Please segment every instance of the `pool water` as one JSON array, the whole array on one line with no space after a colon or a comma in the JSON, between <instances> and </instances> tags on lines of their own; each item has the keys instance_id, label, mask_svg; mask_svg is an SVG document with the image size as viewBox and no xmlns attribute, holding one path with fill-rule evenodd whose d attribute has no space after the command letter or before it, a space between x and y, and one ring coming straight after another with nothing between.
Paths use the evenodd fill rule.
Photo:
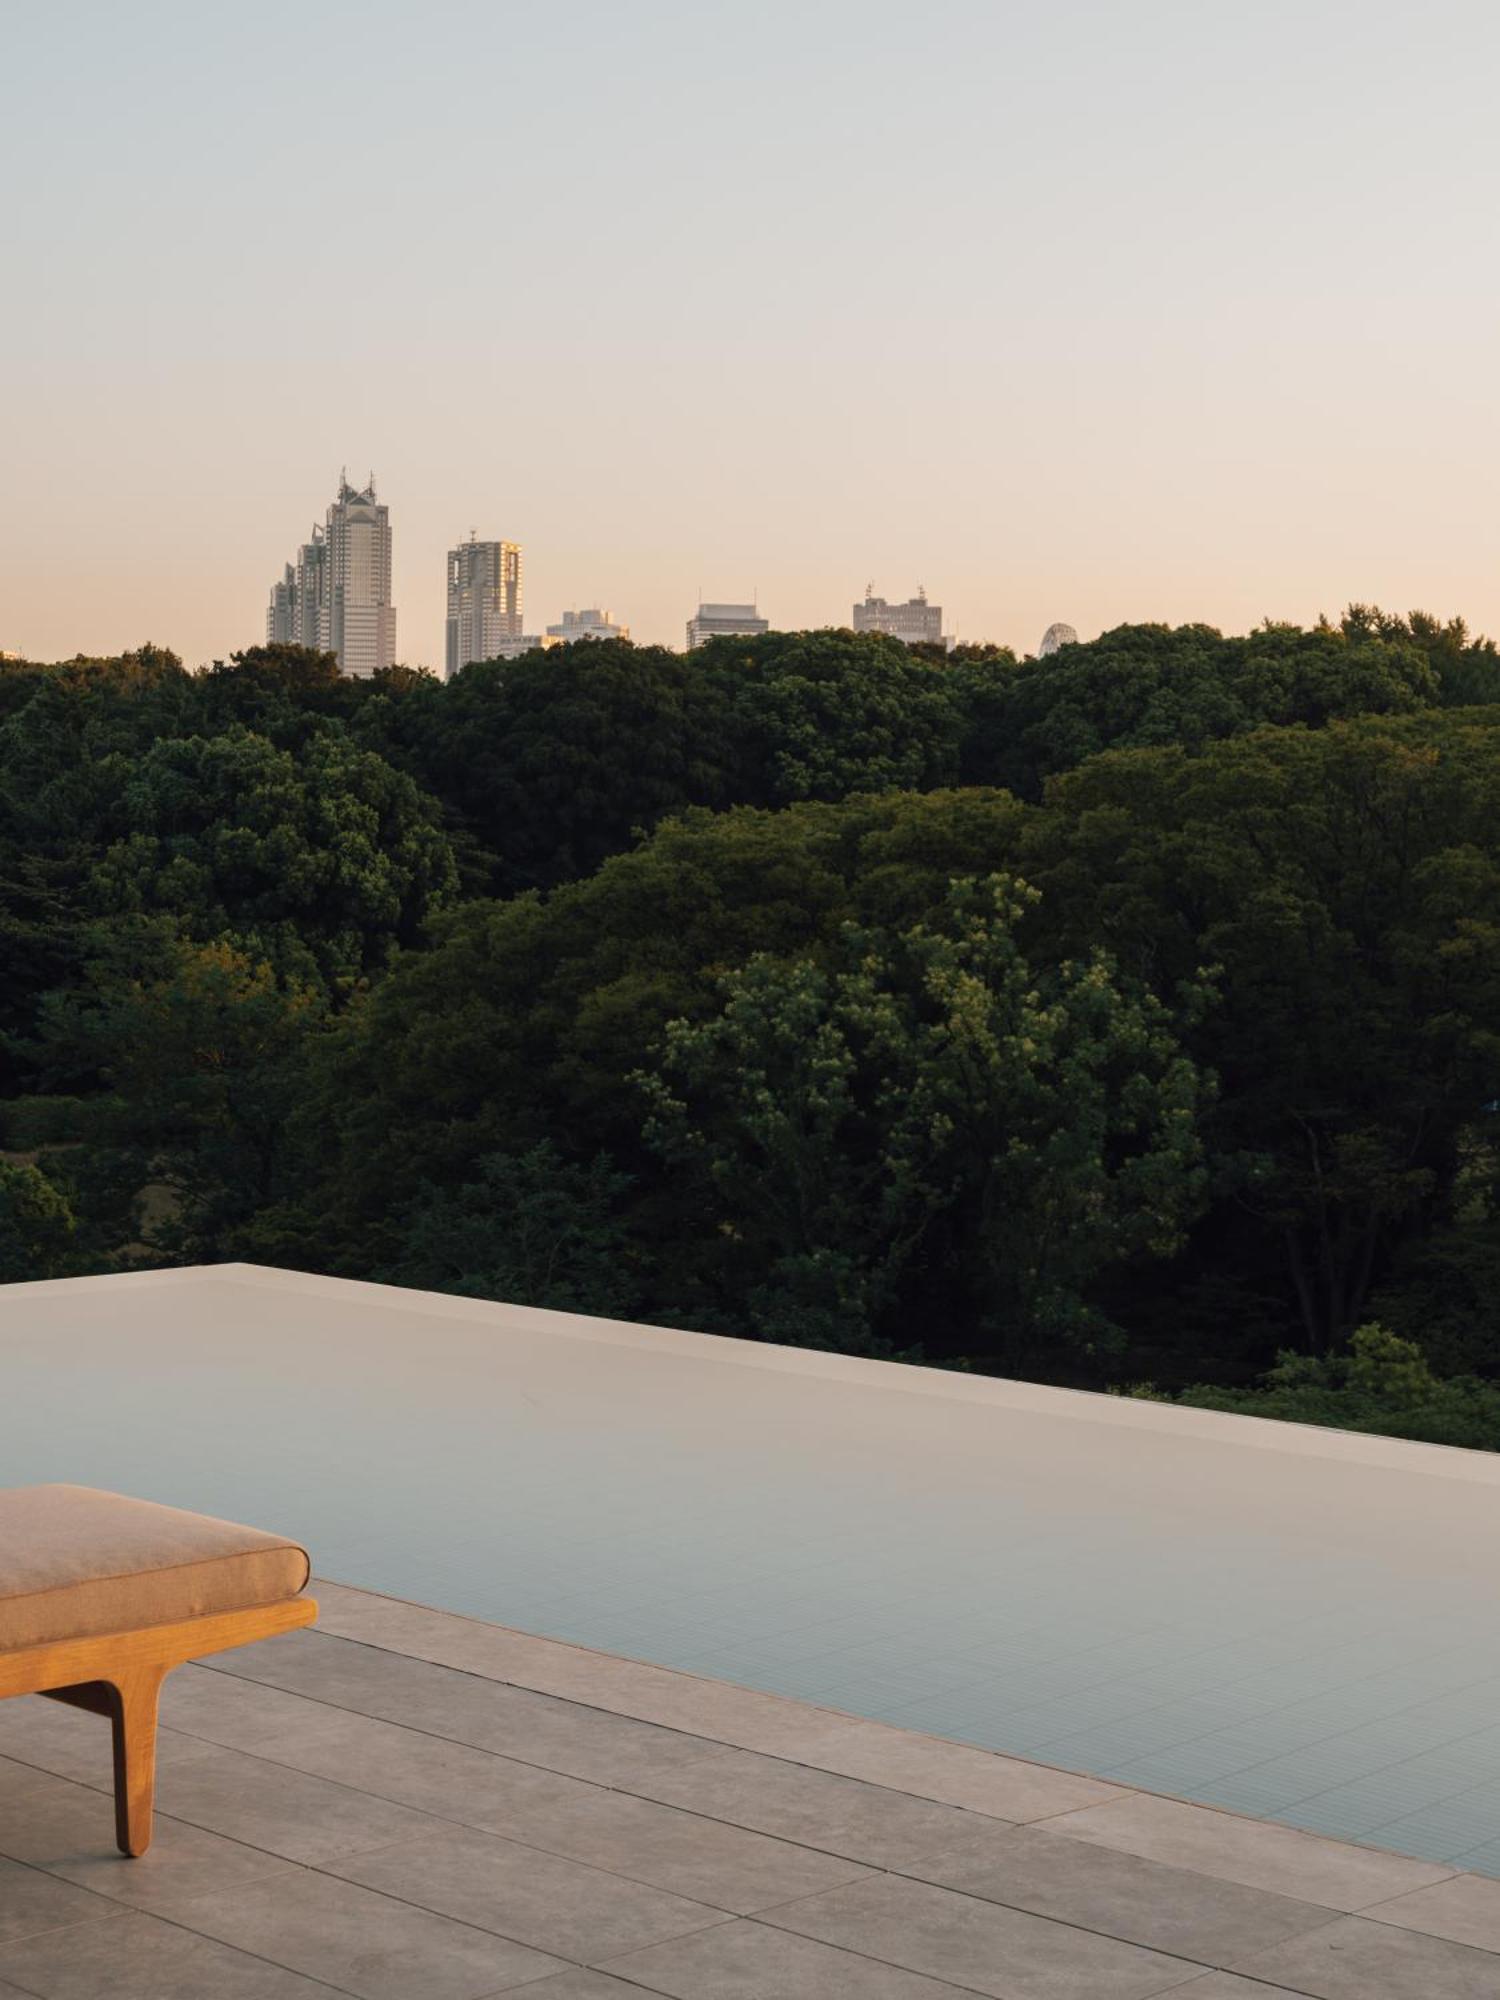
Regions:
<instances>
[{"instance_id":1,"label":"pool water","mask_svg":"<svg viewBox=\"0 0 1500 2000\"><path fill-rule=\"evenodd\" d=\"M0 1480L93 1483L282 1530L309 1544L318 1574L416 1601L1379 1846L1500 1875L1500 1464L1483 1456L1276 1426L355 1285L231 1268L0 1289Z\"/></svg>"}]
</instances>

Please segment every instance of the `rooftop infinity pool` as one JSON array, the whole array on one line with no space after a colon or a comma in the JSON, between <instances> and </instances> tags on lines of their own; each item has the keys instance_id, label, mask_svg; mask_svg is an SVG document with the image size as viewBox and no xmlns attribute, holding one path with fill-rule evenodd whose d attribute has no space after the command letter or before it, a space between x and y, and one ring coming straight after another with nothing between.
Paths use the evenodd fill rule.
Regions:
<instances>
[{"instance_id":1,"label":"rooftop infinity pool","mask_svg":"<svg viewBox=\"0 0 1500 2000\"><path fill-rule=\"evenodd\" d=\"M1479 1455L228 1265L218 1269L0 1288L0 1484L76 1480L249 1521L305 1540L321 1575L461 1613L1500 1876L1500 1460Z\"/></svg>"}]
</instances>

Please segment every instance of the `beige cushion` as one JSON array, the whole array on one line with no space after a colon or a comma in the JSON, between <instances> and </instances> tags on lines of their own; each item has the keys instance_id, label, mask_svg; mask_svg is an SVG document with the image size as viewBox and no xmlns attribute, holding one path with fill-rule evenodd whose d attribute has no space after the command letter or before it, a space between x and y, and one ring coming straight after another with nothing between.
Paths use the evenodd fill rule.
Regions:
<instances>
[{"instance_id":1,"label":"beige cushion","mask_svg":"<svg viewBox=\"0 0 1500 2000\"><path fill-rule=\"evenodd\" d=\"M311 1570L307 1552L284 1538L209 1517L86 1487L43 1485L0 1490L0 1651L163 1624L280 1601L301 1592Z\"/></svg>"}]
</instances>

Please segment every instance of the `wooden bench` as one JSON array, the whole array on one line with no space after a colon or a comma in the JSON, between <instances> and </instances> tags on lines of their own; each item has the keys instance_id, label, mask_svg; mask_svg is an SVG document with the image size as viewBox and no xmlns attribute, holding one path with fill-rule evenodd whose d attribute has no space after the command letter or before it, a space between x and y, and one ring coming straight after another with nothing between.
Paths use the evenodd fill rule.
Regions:
<instances>
[{"instance_id":1,"label":"wooden bench","mask_svg":"<svg viewBox=\"0 0 1500 2000\"><path fill-rule=\"evenodd\" d=\"M190 1660L308 1625L317 1617L316 1602L303 1594L311 1569L306 1551L282 1538L212 1518L84 1487L49 1485L0 1490L0 1698L33 1692L110 1718L113 1740L116 1840L123 1854L144 1854L152 1835L158 1698L166 1673Z\"/></svg>"}]
</instances>

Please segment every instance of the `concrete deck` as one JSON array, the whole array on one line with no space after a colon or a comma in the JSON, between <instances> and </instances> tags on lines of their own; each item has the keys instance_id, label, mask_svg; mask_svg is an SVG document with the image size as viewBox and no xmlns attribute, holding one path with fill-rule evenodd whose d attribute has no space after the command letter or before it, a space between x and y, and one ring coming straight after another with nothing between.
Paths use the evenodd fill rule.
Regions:
<instances>
[{"instance_id":1,"label":"concrete deck","mask_svg":"<svg viewBox=\"0 0 1500 2000\"><path fill-rule=\"evenodd\" d=\"M107 1734L97 1719L30 1697L0 1707L0 1994L63 2000L294 2000L337 1992L370 2000L471 2000L511 1992L536 2000L936 2000L967 1993L1007 2000L1136 2000L1171 1991L1198 2000L1493 2000L1500 1991L1500 1881L1075 1775L808 1705L325 1584L321 1627L182 1670L167 1684L157 1844L140 1862L120 1860L111 1847Z\"/></svg>"}]
</instances>

